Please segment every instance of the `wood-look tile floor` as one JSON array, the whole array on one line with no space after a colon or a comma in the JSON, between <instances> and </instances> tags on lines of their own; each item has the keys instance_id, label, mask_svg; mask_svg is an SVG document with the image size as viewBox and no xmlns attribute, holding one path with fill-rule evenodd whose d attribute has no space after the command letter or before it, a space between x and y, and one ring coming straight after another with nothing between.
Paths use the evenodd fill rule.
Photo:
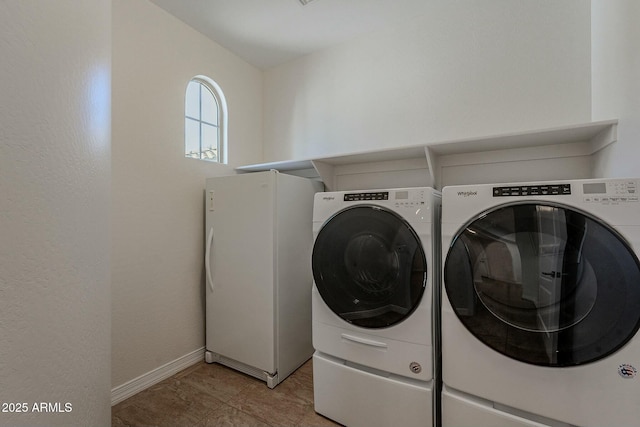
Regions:
<instances>
[{"instance_id":1,"label":"wood-look tile floor","mask_svg":"<svg viewBox=\"0 0 640 427\"><path fill-rule=\"evenodd\" d=\"M330 420L314 412L313 402L312 361L310 360L273 389L269 389L264 382L221 365L202 362L190 367L112 407L112 426L150 427L155 426L188 427L238 426L267 427L340 426Z\"/></svg>"}]
</instances>

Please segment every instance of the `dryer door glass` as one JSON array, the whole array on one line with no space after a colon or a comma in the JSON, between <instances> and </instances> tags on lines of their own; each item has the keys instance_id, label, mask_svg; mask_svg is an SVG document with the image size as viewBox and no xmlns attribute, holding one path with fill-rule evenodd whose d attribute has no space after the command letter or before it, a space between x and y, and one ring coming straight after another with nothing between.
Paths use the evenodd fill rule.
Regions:
<instances>
[{"instance_id":1,"label":"dryer door glass","mask_svg":"<svg viewBox=\"0 0 640 427\"><path fill-rule=\"evenodd\" d=\"M593 362L614 352L632 338L640 326L640 264L632 249L616 231L592 217L565 206L533 203L506 205L485 213L461 229L454 239L445 262L444 281L447 295L459 319L478 339L501 353L521 361L543 366L570 366Z\"/></svg>"},{"instance_id":2,"label":"dryer door glass","mask_svg":"<svg viewBox=\"0 0 640 427\"><path fill-rule=\"evenodd\" d=\"M427 269L425 255L418 236L410 225L394 212L379 207L361 205L340 211L326 222L316 237L312 258L313 275L317 289L327 306L345 321L366 328L381 328L393 325L408 317L418 304L426 287Z\"/></svg>"}]
</instances>

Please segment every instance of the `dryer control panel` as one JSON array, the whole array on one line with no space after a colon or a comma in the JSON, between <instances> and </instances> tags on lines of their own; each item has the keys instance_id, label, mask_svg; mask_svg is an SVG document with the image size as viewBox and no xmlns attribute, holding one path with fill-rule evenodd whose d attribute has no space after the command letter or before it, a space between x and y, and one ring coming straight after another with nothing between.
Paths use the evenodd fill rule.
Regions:
<instances>
[{"instance_id":1,"label":"dryer control panel","mask_svg":"<svg viewBox=\"0 0 640 427\"><path fill-rule=\"evenodd\" d=\"M584 202L589 203L614 204L627 203L638 203L637 181L633 180L608 180L601 182L591 182L582 184L583 188Z\"/></svg>"},{"instance_id":2,"label":"dryer control panel","mask_svg":"<svg viewBox=\"0 0 640 427\"><path fill-rule=\"evenodd\" d=\"M592 203L613 204L638 202L638 184L637 180L629 179L608 179L603 181L589 180L588 182L576 183L548 183L533 185L520 185L496 186L492 188L492 193L493 197L511 197L548 196L566 196L575 195L579 197L582 195L584 203ZM572 185L577 187L572 189Z\"/></svg>"},{"instance_id":3,"label":"dryer control panel","mask_svg":"<svg viewBox=\"0 0 640 427\"><path fill-rule=\"evenodd\" d=\"M493 197L518 196L526 196L549 195L571 195L571 184L545 184L543 185L530 185L518 186L496 187L493 188Z\"/></svg>"}]
</instances>

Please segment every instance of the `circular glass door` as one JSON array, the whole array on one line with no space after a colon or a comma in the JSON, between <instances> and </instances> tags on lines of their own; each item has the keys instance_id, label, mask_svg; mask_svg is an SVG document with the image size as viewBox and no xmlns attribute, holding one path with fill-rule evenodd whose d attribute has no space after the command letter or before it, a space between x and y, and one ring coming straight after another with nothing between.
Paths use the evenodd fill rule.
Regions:
<instances>
[{"instance_id":1,"label":"circular glass door","mask_svg":"<svg viewBox=\"0 0 640 427\"><path fill-rule=\"evenodd\" d=\"M571 366L592 362L612 354L634 336L640 326L640 264L633 251L616 231L588 215L565 206L535 203L505 205L485 213L462 228L454 238L445 262L444 281L446 292L457 316L467 329L486 345L512 358L532 364L548 366Z\"/></svg>"},{"instance_id":2,"label":"circular glass door","mask_svg":"<svg viewBox=\"0 0 640 427\"><path fill-rule=\"evenodd\" d=\"M426 284L427 267L424 253L418 236L409 224L394 212L376 206L360 205L339 212L326 222L316 237L313 250L312 261L314 280L319 293L329 308L348 323L367 328L383 328L399 323L411 314L418 304L423 294Z\"/></svg>"}]
</instances>

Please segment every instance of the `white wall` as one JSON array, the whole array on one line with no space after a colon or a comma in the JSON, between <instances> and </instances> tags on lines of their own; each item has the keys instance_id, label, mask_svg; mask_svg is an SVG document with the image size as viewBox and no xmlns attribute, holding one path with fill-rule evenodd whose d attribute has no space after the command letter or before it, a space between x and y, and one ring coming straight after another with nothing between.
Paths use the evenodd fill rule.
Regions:
<instances>
[{"instance_id":1,"label":"white wall","mask_svg":"<svg viewBox=\"0 0 640 427\"><path fill-rule=\"evenodd\" d=\"M27 413L0 412L0 426L104 426L110 424L110 273L109 269L110 123L111 0L44 2L40 0L9 0L0 2L0 223L0 403L27 403ZM43 413L34 411L33 404L53 404L51 409L69 412Z\"/></svg>"},{"instance_id":2,"label":"white wall","mask_svg":"<svg viewBox=\"0 0 640 427\"><path fill-rule=\"evenodd\" d=\"M618 134L618 141L601 152L596 165L598 176L625 177L640 177L640 3L636 0L592 0L592 63L593 85L592 112L594 120L614 118L619 119Z\"/></svg>"},{"instance_id":3,"label":"white wall","mask_svg":"<svg viewBox=\"0 0 640 427\"><path fill-rule=\"evenodd\" d=\"M203 273L204 241L203 194L206 177L233 173L233 166L258 162L262 154L262 73L146 0L113 0L113 178L112 313L112 384L114 388L204 346ZM189 79L201 73L213 78L224 91L229 107L229 166L184 158L184 92Z\"/></svg>"},{"instance_id":4,"label":"white wall","mask_svg":"<svg viewBox=\"0 0 640 427\"><path fill-rule=\"evenodd\" d=\"M265 88L264 161L296 159L407 145L587 122L591 119L590 30L590 2L583 0L565 0L518 1L438 0L432 2L432 11L428 14L269 70L265 71Z\"/></svg>"}]
</instances>

